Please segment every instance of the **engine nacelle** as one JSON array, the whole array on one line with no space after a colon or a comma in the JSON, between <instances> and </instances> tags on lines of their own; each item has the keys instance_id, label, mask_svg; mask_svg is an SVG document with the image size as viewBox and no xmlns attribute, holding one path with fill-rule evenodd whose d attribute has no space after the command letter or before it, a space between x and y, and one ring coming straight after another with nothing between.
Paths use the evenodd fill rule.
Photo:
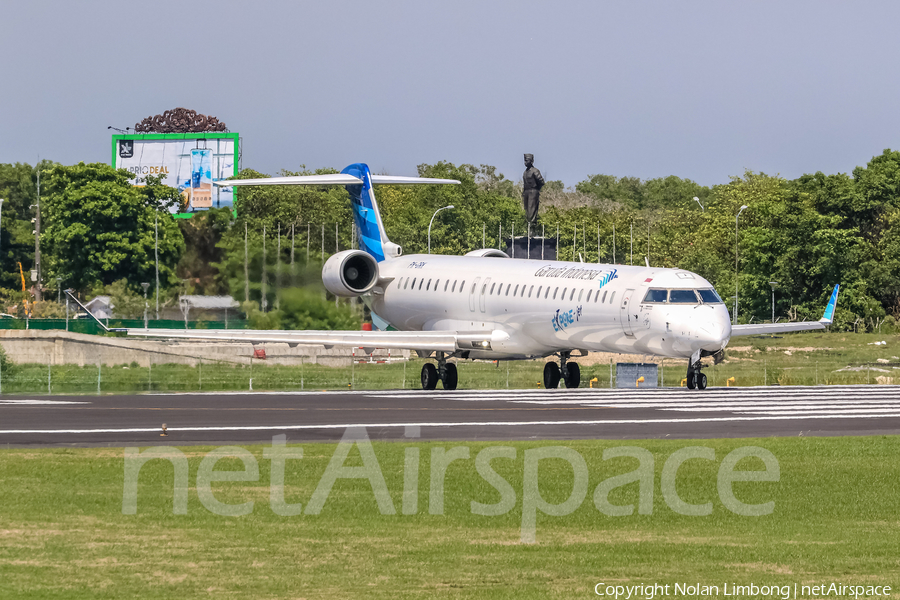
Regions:
<instances>
[{"instance_id":1,"label":"engine nacelle","mask_svg":"<svg viewBox=\"0 0 900 600\"><path fill-rule=\"evenodd\" d=\"M378 280L378 268L376 260L369 254L360 250L344 250L333 255L326 261L322 272L323 284L328 291L336 296L347 297L359 296L368 292L375 286Z\"/></svg>"}]
</instances>

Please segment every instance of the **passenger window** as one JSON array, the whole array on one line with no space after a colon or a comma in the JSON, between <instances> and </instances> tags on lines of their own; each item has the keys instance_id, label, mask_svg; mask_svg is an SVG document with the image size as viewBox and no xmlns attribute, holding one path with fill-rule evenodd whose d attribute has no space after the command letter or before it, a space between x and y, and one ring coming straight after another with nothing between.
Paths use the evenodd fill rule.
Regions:
<instances>
[{"instance_id":1,"label":"passenger window","mask_svg":"<svg viewBox=\"0 0 900 600\"><path fill-rule=\"evenodd\" d=\"M461 293L462 293L464 289L465 280L464 279L460 285L460 287ZM473 293L475 288L474 284L473 283Z\"/></svg>"},{"instance_id":2,"label":"passenger window","mask_svg":"<svg viewBox=\"0 0 900 600\"><path fill-rule=\"evenodd\" d=\"M568 288L564 288L562 292L562 294L560 298L561 300L565 300L565 296L567 289ZM554 297L555 299L555 294Z\"/></svg>"},{"instance_id":3,"label":"passenger window","mask_svg":"<svg viewBox=\"0 0 900 600\"><path fill-rule=\"evenodd\" d=\"M496 283L495 283L491 286L489 295L492 295L496 286Z\"/></svg>"},{"instance_id":4,"label":"passenger window","mask_svg":"<svg viewBox=\"0 0 900 600\"><path fill-rule=\"evenodd\" d=\"M425 282L424 277L423 279L419 281L418 291L419 290L421 290L422 286Z\"/></svg>"},{"instance_id":5,"label":"passenger window","mask_svg":"<svg viewBox=\"0 0 900 600\"><path fill-rule=\"evenodd\" d=\"M513 296L516 296L518 294L519 286L518 284L513 291Z\"/></svg>"},{"instance_id":6,"label":"passenger window","mask_svg":"<svg viewBox=\"0 0 900 600\"><path fill-rule=\"evenodd\" d=\"M615 295L615 293L617 292L613 291L610 297L610 304L613 304L614 299Z\"/></svg>"},{"instance_id":7,"label":"passenger window","mask_svg":"<svg viewBox=\"0 0 900 600\"><path fill-rule=\"evenodd\" d=\"M521 296L523 298L525 297L526 287L527 287L526 285L522 285Z\"/></svg>"},{"instance_id":8,"label":"passenger window","mask_svg":"<svg viewBox=\"0 0 900 600\"><path fill-rule=\"evenodd\" d=\"M643 302L646 303L666 303L667 299L667 290L663 289L650 289L645 296Z\"/></svg>"},{"instance_id":9,"label":"passenger window","mask_svg":"<svg viewBox=\"0 0 900 600\"><path fill-rule=\"evenodd\" d=\"M448 288L449 284L449 280L447 280L446 282L445 280L444 292L446 292Z\"/></svg>"},{"instance_id":10,"label":"passenger window","mask_svg":"<svg viewBox=\"0 0 900 600\"><path fill-rule=\"evenodd\" d=\"M455 288L457 283L457 280L454 280L453 285L451 291L451 292L455 292Z\"/></svg>"},{"instance_id":11,"label":"passenger window","mask_svg":"<svg viewBox=\"0 0 900 600\"><path fill-rule=\"evenodd\" d=\"M508 296L509 296L510 288L511 288L511 284L508 284L507 287L505 295Z\"/></svg>"},{"instance_id":12,"label":"passenger window","mask_svg":"<svg viewBox=\"0 0 900 600\"><path fill-rule=\"evenodd\" d=\"M575 289L573 288L570 295L570 300L571 302L574 298Z\"/></svg>"},{"instance_id":13,"label":"passenger window","mask_svg":"<svg viewBox=\"0 0 900 600\"><path fill-rule=\"evenodd\" d=\"M582 300L582 296L584 291L583 289L579 291L579 297L578 301L580 302ZM589 299L590 293L589 291L588 295L588 299Z\"/></svg>"},{"instance_id":14,"label":"passenger window","mask_svg":"<svg viewBox=\"0 0 900 600\"><path fill-rule=\"evenodd\" d=\"M542 286L539 286L536 297L539 298L540 298L540 294L542 289Z\"/></svg>"},{"instance_id":15,"label":"passenger window","mask_svg":"<svg viewBox=\"0 0 900 600\"><path fill-rule=\"evenodd\" d=\"M427 292L430 288L431 282L433 280L429 279L427 284L426 286L426 290Z\"/></svg>"},{"instance_id":16,"label":"passenger window","mask_svg":"<svg viewBox=\"0 0 900 600\"><path fill-rule=\"evenodd\" d=\"M688 304L698 304L698 300L693 290L669 290L669 303Z\"/></svg>"},{"instance_id":17,"label":"passenger window","mask_svg":"<svg viewBox=\"0 0 900 600\"><path fill-rule=\"evenodd\" d=\"M557 296L558 291L558 287L554 290L554 294L553 299L555 300Z\"/></svg>"},{"instance_id":18,"label":"passenger window","mask_svg":"<svg viewBox=\"0 0 900 600\"><path fill-rule=\"evenodd\" d=\"M482 287L481 295L484 296L487 290L487 283L483 284L483 289Z\"/></svg>"},{"instance_id":19,"label":"passenger window","mask_svg":"<svg viewBox=\"0 0 900 600\"><path fill-rule=\"evenodd\" d=\"M546 289L544 297L546 300L549 296L550 287L548 285L547 291Z\"/></svg>"},{"instance_id":20,"label":"passenger window","mask_svg":"<svg viewBox=\"0 0 900 600\"><path fill-rule=\"evenodd\" d=\"M530 298L532 294L533 289L533 285L529 287L528 296Z\"/></svg>"},{"instance_id":21,"label":"passenger window","mask_svg":"<svg viewBox=\"0 0 900 600\"><path fill-rule=\"evenodd\" d=\"M608 293L608 289L607 291L604 291L603 296L602 303L604 303L606 302L606 298ZM598 294L599 296L599 292L598 290Z\"/></svg>"},{"instance_id":22,"label":"passenger window","mask_svg":"<svg viewBox=\"0 0 900 600\"><path fill-rule=\"evenodd\" d=\"M417 280L417 278L413 278L412 282L411 289L415 289L415 285Z\"/></svg>"}]
</instances>

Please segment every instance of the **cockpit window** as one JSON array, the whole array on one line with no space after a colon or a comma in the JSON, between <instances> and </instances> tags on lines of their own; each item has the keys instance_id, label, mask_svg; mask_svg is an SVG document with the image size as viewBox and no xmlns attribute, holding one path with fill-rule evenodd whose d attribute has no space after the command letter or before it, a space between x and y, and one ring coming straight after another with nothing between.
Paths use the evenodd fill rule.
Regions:
<instances>
[{"instance_id":1,"label":"cockpit window","mask_svg":"<svg viewBox=\"0 0 900 600\"><path fill-rule=\"evenodd\" d=\"M698 304L698 299L693 290L669 290L669 303L688 304Z\"/></svg>"},{"instance_id":2,"label":"cockpit window","mask_svg":"<svg viewBox=\"0 0 900 600\"><path fill-rule=\"evenodd\" d=\"M645 303L666 303L667 299L667 290L663 289L650 289L647 293L643 301Z\"/></svg>"},{"instance_id":3,"label":"cockpit window","mask_svg":"<svg viewBox=\"0 0 900 600\"><path fill-rule=\"evenodd\" d=\"M701 298L704 303L721 303L723 302L714 289L699 289L698 292Z\"/></svg>"}]
</instances>

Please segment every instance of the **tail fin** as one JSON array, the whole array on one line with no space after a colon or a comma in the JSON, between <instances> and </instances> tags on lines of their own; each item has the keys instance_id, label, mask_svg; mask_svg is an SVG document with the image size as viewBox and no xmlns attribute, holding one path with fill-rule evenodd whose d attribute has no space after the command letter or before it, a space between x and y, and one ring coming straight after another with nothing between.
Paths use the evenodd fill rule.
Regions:
<instances>
[{"instance_id":1,"label":"tail fin","mask_svg":"<svg viewBox=\"0 0 900 600\"><path fill-rule=\"evenodd\" d=\"M380 262L387 258L401 256L402 250L400 246L391 242L387 237L376 201L372 185L377 184L402 185L407 184L460 184L458 180L398 176L371 175L368 166L362 162L347 166L340 174L334 174L217 181L212 182L218 187L272 185L344 185L351 196L354 219L359 232L360 248Z\"/></svg>"},{"instance_id":2,"label":"tail fin","mask_svg":"<svg viewBox=\"0 0 900 600\"><path fill-rule=\"evenodd\" d=\"M386 234L375 197L371 176L368 166L363 163L355 163L342 170L342 174L350 175L360 180L361 184L349 184L345 186L351 198L353 215L357 228L360 249L371 255L379 262L383 261L387 257L401 256L402 251L401 247L391 242Z\"/></svg>"},{"instance_id":3,"label":"tail fin","mask_svg":"<svg viewBox=\"0 0 900 600\"><path fill-rule=\"evenodd\" d=\"M839 293L839 283L834 288L829 301L827 305L823 316L820 320L820 322L828 324L832 323Z\"/></svg>"}]
</instances>

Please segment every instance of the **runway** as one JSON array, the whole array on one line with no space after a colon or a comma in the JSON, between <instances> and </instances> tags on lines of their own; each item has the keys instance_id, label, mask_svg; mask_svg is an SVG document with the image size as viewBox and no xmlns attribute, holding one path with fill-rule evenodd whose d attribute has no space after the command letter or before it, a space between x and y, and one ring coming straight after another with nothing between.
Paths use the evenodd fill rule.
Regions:
<instances>
[{"instance_id":1,"label":"runway","mask_svg":"<svg viewBox=\"0 0 900 600\"><path fill-rule=\"evenodd\" d=\"M643 390L578 389L574 390L380 391L262 392L258 393L148 394L125 396L44 396L0 397L0 444L15 446L127 446L270 442L273 435L286 434L289 441L336 441L351 427L365 427L372 439L477 440L686 438L900 434L900 386L853 386L713 388L700 392L677 388ZM167 437L160 436L162 423L167 423Z\"/></svg>"}]
</instances>

